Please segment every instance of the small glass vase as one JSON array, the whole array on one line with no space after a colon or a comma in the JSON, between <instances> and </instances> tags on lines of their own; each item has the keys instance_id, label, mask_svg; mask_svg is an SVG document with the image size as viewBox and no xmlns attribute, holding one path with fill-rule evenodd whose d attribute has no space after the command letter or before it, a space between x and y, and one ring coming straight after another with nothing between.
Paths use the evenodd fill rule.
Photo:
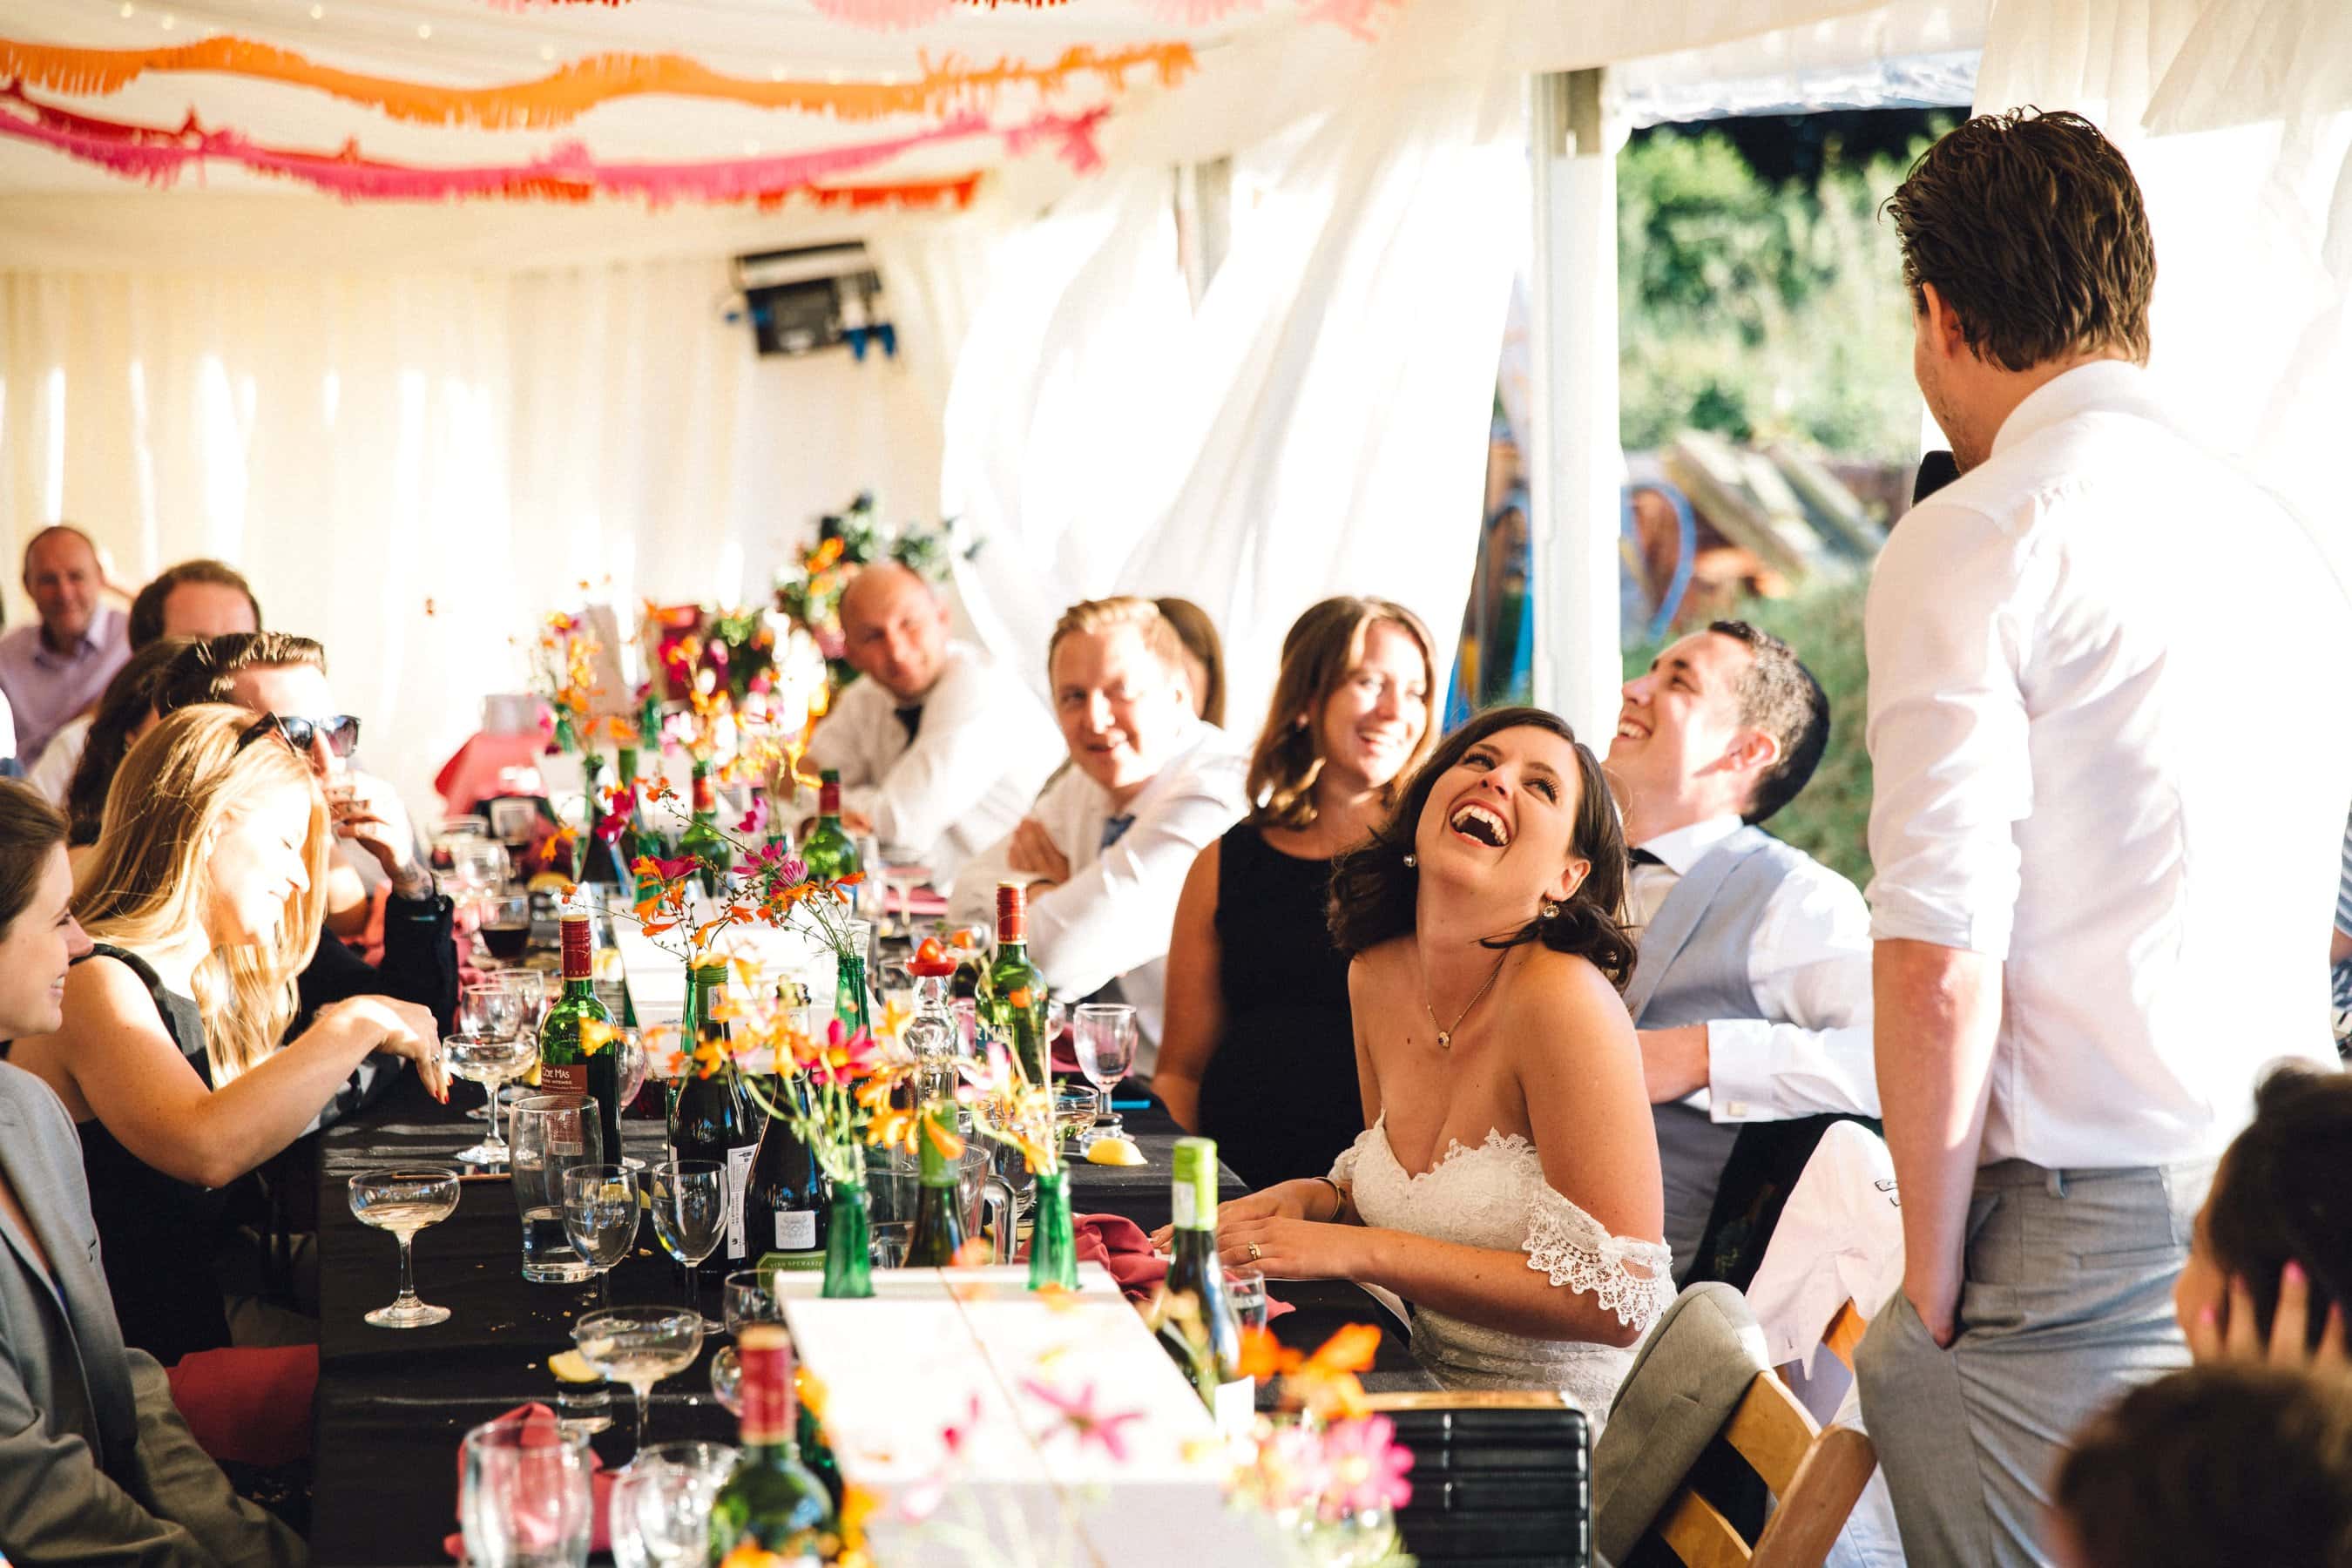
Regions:
<instances>
[{"instance_id":1,"label":"small glass vase","mask_svg":"<svg viewBox=\"0 0 2352 1568\"><path fill-rule=\"evenodd\" d=\"M865 1299L873 1297L871 1276L871 1231L868 1193L864 1181L835 1180L831 1184L823 1297L826 1299Z\"/></svg>"},{"instance_id":2,"label":"small glass vase","mask_svg":"<svg viewBox=\"0 0 2352 1568\"><path fill-rule=\"evenodd\" d=\"M835 1016L845 1029L853 1034L870 1028L872 1021L868 999L866 962L863 953L844 952L836 955L836 994Z\"/></svg>"},{"instance_id":3,"label":"small glass vase","mask_svg":"<svg viewBox=\"0 0 2352 1568\"><path fill-rule=\"evenodd\" d=\"M1076 1289L1076 1252L1066 1172L1057 1169L1036 1173L1032 1226L1028 1288L1034 1291L1051 1286L1069 1289Z\"/></svg>"}]
</instances>

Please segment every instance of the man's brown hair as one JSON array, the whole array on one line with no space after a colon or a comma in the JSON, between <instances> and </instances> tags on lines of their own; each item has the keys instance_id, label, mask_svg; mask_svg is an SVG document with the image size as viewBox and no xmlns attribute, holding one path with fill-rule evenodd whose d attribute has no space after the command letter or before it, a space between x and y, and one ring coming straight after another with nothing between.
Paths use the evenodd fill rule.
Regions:
<instances>
[{"instance_id":1,"label":"man's brown hair","mask_svg":"<svg viewBox=\"0 0 2352 1568\"><path fill-rule=\"evenodd\" d=\"M142 587L133 600L129 614L127 632L129 646L134 652L154 642L163 636L165 605L172 592L184 584L194 583L227 587L243 594L251 608L257 630L263 626L260 605L247 579L237 570L217 560L198 557L169 567Z\"/></svg>"},{"instance_id":2,"label":"man's brown hair","mask_svg":"<svg viewBox=\"0 0 2352 1568\"><path fill-rule=\"evenodd\" d=\"M324 647L312 639L282 632L233 633L193 643L180 652L156 687L154 704L159 718L200 703L236 703L233 691L236 675L249 668L306 666L326 671Z\"/></svg>"},{"instance_id":3,"label":"man's brown hair","mask_svg":"<svg viewBox=\"0 0 2352 1568\"><path fill-rule=\"evenodd\" d=\"M2123 154L2090 121L2074 113L2024 109L1975 117L1944 136L1920 156L1883 209L1895 221L1903 254L1903 278L1923 311L1922 285L1933 283L1978 356L2012 373L2082 354L2116 353L2144 364L2149 354L2148 307L2157 265L2140 189Z\"/></svg>"},{"instance_id":4,"label":"man's brown hair","mask_svg":"<svg viewBox=\"0 0 2352 1568\"><path fill-rule=\"evenodd\" d=\"M1073 605L1059 618L1048 640L1048 674L1055 654L1063 639L1073 634L1104 635L1121 626L1133 626L1149 652L1174 679L1184 679L1184 645L1177 629L1152 600L1132 596L1116 596Z\"/></svg>"}]
</instances>

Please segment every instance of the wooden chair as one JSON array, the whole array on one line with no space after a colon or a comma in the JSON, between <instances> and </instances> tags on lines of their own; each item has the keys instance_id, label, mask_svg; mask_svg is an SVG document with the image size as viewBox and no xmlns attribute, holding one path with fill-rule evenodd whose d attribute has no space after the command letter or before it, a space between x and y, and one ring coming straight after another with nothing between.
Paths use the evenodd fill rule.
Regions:
<instances>
[{"instance_id":1,"label":"wooden chair","mask_svg":"<svg viewBox=\"0 0 2352 1568\"><path fill-rule=\"evenodd\" d=\"M1716 1505L1687 1482L1676 1492L1649 1532L1688 1568L1820 1568L1875 1468L1875 1450L1866 1434L1846 1426L1820 1427L1775 1372L1759 1373L1717 1436L1761 1478L1778 1503L1751 1546ZM1824 1335L1824 1344L1849 1366L1866 1323L1849 1303L1836 1315Z\"/></svg>"}]
</instances>

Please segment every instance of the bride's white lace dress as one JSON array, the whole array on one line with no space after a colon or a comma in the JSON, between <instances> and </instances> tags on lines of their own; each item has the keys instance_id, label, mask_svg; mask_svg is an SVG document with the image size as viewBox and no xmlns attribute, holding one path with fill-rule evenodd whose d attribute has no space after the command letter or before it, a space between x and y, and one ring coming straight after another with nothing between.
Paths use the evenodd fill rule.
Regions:
<instances>
[{"instance_id":1,"label":"bride's white lace dress","mask_svg":"<svg viewBox=\"0 0 2352 1568\"><path fill-rule=\"evenodd\" d=\"M1669 1249L1658 1243L1612 1236L1587 1212L1548 1184L1534 1144L1524 1136L1491 1131L1475 1149L1454 1140L1432 1169L1416 1176L1402 1169L1388 1142L1384 1115L1334 1163L1332 1177L1349 1185L1362 1223L1486 1249L1523 1252L1528 1268L1545 1273L1555 1287L1585 1293L1627 1325L1646 1331L1674 1298ZM1416 1360L1450 1389L1558 1388L1585 1409L1596 1435L1636 1352L1605 1344L1533 1339L1478 1326L1425 1307L1415 1307L1411 1344Z\"/></svg>"}]
</instances>

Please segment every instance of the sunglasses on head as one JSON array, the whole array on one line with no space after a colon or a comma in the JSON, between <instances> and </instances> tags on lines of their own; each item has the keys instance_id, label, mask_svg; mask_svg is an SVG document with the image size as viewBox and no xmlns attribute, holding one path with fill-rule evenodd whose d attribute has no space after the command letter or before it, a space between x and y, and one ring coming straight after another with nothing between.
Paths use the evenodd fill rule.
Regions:
<instances>
[{"instance_id":1,"label":"sunglasses on head","mask_svg":"<svg viewBox=\"0 0 2352 1568\"><path fill-rule=\"evenodd\" d=\"M316 719L272 713L264 715L239 736L239 750L273 731L282 736L297 752L309 753L315 740L323 741L332 756L347 760L355 750L360 737L361 720L352 715L337 715Z\"/></svg>"}]
</instances>

